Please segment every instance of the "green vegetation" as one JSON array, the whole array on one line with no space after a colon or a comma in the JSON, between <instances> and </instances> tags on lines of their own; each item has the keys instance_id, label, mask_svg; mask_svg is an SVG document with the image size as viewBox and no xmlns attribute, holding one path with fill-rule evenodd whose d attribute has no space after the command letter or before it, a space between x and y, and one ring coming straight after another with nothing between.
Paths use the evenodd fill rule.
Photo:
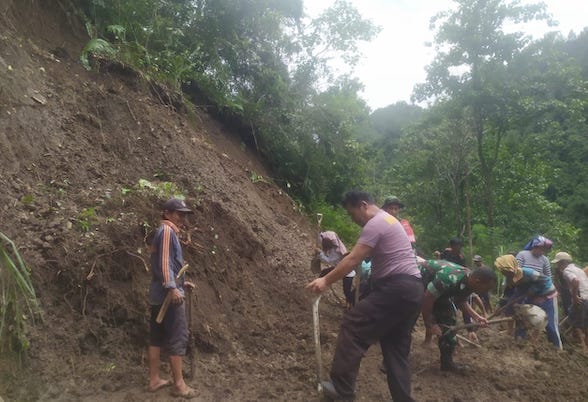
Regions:
<instances>
[{"instance_id":1,"label":"green vegetation","mask_svg":"<svg viewBox=\"0 0 588 402\"><path fill-rule=\"evenodd\" d=\"M146 191L151 193L162 199L167 199L173 197L183 200L186 199L182 192L178 188L175 183L168 181L152 182L145 179L140 179L136 187L140 191ZM125 193L123 190L123 194Z\"/></svg>"},{"instance_id":2,"label":"green vegetation","mask_svg":"<svg viewBox=\"0 0 588 402\"><path fill-rule=\"evenodd\" d=\"M38 307L35 292L28 269L24 263L16 246L5 234L0 232L0 354L11 352L20 354L29 348L29 343L26 336L25 325L26 320L32 320Z\"/></svg>"},{"instance_id":3,"label":"green vegetation","mask_svg":"<svg viewBox=\"0 0 588 402\"><path fill-rule=\"evenodd\" d=\"M200 1L182 0L79 0L86 14L90 41L82 56L97 53L138 69L147 77L165 82L187 101L214 106L214 114L239 132L242 143L255 148L268 162L275 180L310 212L325 213L324 226L338 231L348 244L353 243L354 229L337 205L343 192L356 187L370 191L381 202L385 194L397 194L408 207L403 213L414 225L419 247L425 254L444 247L450 237L459 236L473 243L474 253L494 257L501 249L518 250L531 237L541 233L555 240L555 249L567 249L580 260L588 260L588 146L586 140L588 108L588 31L566 38L553 33L534 41L516 30L519 23L534 20L550 22L543 4L520 4L514 1L455 0L457 11L441 13L432 19L437 55L427 69L427 81L415 87L414 100L429 105L425 108L401 102L372 112L358 95L362 84L349 76L335 76L328 61L338 57L352 66L358 61L358 42L371 40L379 31L346 1L338 0L314 20L303 15L303 0Z\"/></svg>"},{"instance_id":4,"label":"green vegetation","mask_svg":"<svg viewBox=\"0 0 588 402\"><path fill-rule=\"evenodd\" d=\"M76 220L78 227L82 232L89 232L93 224L96 224L97 220L96 209L94 208L86 208L80 212L77 217Z\"/></svg>"}]
</instances>

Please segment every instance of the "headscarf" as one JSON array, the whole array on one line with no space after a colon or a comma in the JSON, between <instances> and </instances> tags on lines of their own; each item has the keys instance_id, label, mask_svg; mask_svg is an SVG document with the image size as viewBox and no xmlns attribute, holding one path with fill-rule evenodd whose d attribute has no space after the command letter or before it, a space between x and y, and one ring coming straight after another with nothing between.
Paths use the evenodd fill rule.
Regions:
<instances>
[{"instance_id":1,"label":"headscarf","mask_svg":"<svg viewBox=\"0 0 588 402\"><path fill-rule=\"evenodd\" d=\"M523 274L522 270L519 266L518 262L514 256L509 254L496 258L495 263L496 268L502 273L510 272L514 274L513 278L513 282L518 282L522 278Z\"/></svg>"},{"instance_id":2,"label":"headscarf","mask_svg":"<svg viewBox=\"0 0 588 402\"><path fill-rule=\"evenodd\" d=\"M548 249L552 247L553 242L549 239L543 236L537 236L532 239L524 246L524 250L532 250L533 248L540 247L544 247Z\"/></svg>"},{"instance_id":3,"label":"headscarf","mask_svg":"<svg viewBox=\"0 0 588 402\"><path fill-rule=\"evenodd\" d=\"M330 241L331 244L335 247L337 252L344 256L347 252L346 248L338 236L334 231L324 231L326 232L321 232L319 237L320 237L321 242L325 239Z\"/></svg>"}]
</instances>

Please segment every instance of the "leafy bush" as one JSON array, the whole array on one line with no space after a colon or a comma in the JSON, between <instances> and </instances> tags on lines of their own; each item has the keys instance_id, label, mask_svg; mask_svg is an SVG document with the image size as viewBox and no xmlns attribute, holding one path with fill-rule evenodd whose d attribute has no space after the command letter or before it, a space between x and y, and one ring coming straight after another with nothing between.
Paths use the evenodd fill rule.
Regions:
<instances>
[{"instance_id":1,"label":"leafy bush","mask_svg":"<svg viewBox=\"0 0 588 402\"><path fill-rule=\"evenodd\" d=\"M321 231L331 230L337 233L349 251L350 251L357 240L361 229L359 226L352 222L345 210L339 206L332 206L324 202L317 202L312 205L312 210L314 214L318 213L322 213L323 215L321 226ZM310 220L316 222L316 217Z\"/></svg>"}]
</instances>

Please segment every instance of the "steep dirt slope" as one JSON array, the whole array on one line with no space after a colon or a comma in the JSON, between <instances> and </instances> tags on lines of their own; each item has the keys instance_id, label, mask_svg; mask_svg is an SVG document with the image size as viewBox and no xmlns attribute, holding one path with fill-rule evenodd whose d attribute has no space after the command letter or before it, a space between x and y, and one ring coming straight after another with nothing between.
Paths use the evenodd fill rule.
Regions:
<instances>
[{"instance_id":1,"label":"steep dirt slope","mask_svg":"<svg viewBox=\"0 0 588 402\"><path fill-rule=\"evenodd\" d=\"M299 329L309 321L301 287L305 280L310 247L308 224L291 199L267 179L253 183L250 175L269 176L254 155L217 123L196 110L178 113L164 101L166 92L119 65L103 65L99 72L86 72L77 61L83 42L64 16L54 14L38 2L23 2L3 11L10 24L3 25L1 48L0 124L1 170L0 219L3 231L16 241L30 267L43 311L42 319L31 330L31 357L25 364L29 377L23 378L7 369L0 393L18 400L73 398L145 382L146 291L149 277L144 264L147 259L143 243L144 228L157 226L160 204L169 181L174 183L198 211L190 224L191 243L185 255L198 286L192 305L198 359L197 383L206 383L223 398L258 385L250 379L270 370L276 375L289 368L304 372L309 360L295 352L309 340ZM234 372L228 385L216 379L221 371ZM141 179L151 181L157 189L139 187ZM275 340L269 333L281 334Z\"/></svg>"},{"instance_id":2,"label":"steep dirt slope","mask_svg":"<svg viewBox=\"0 0 588 402\"><path fill-rule=\"evenodd\" d=\"M4 1L0 4L0 187L0 230L15 240L30 267L43 312L29 328L30 351L21 368L13 360L0 361L0 396L9 401L170 401L167 389L151 395L143 390L146 378L147 290L149 280L143 236L158 223L158 206L173 182L197 211L189 226L192 243L185 250L197 288L191 301L195 359L185 358L187 376L194 361L193 383L200 392L199 401L316 401L310 305L301 288L310 277L308 266L312 229L293 201L267 178L271 176L250 149L202 111L173 107L169 92L121 65L101 64L99 71L86 72L77 60L86 39L68 2ZM549 349L541 336L533 345L517 345L494 329L481 334L485 349L461 349L458 358L471 364L473 371L461 377L438 372L436 351L421 347L422 328L416 329L413 356L415 398L425 401L528 401L587 400L588 392L583 385L586 359L573 351L558 353ZM372 348L363 362L358 385L358 401L378 401L389 399L385 378L379 371L379 349ZM331 294L321 304L323 360L329 365L342 308ZM266 180L251 181L253 171Z\"/></svg>"}]
</instances>

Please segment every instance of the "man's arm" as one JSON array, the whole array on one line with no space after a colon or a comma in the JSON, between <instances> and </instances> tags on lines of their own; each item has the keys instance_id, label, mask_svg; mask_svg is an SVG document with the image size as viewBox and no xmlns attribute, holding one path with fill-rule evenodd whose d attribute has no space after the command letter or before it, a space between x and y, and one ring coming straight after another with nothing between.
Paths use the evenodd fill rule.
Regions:
<instances>
[{"instance_id":1,"label":"man's arm","mask_svg":"<svg viewBox=\"0 0 588 402\"><path fill-rule=\"evenodd\" d=\"M426 290L424 296L422 307L422 314L424 323L426 328L428 329L435 325L434 317L432 313L434 304L436 299L428 290Z\"/></svg>"},{"instance_id":2,"label":"man's arm","mask_svg":"<svg viewBox=\"0 0 588 402\"><path fill-rule=\"evenodd\" d=\"M320 293L324 291L332 284L341 279L350 272L355 269L356 266L360 264L362 260L371 255L372 249L371 247L358 243L353 248L350 253L345 256L330 273L323 277L315 279L306 286L307 289L316 293Z\"/></svg>"},{"instance_id":3,"label":"man's arm","mask_svg":"<svg viewBox=\"0 0 588 402\"><path fill-rule=\"evenodd\" d=\"M472 296L472 309L474 305L478 307L483 314L483 316L486 316L487 314L486 309L484 303L481 299L479 295L475 293L473 293Z\"/></svg>"},{"instance_id":4,"label":"man's arm","mask_svg":"<svg viewBox=\"0 0 588 402\"><path fill-rule=\"evenodd\" d=\"M579 280L576 278L574 278L571 283L570 291L571 289L573 299L575 304L581 304L582 301L580 297L579 290Z\"/></svg>"},{"instance_id":5,"label":"man's arm","mask_svg":"<svg viewBox=\"0 0 588 402\"><path fill-rule=\"evenodd\" d=\"M180 292L177 288L174 273L172 268L173 264L173 259L172 252L173 248L172 243L172 230L169 226L165 225L163 230L161 244L161 265L163 280L163 287L172 294L171 299L172 303L176 304L180 304L183 302L183 298Z\"/></svg>"},{"instance_id":6,"label":"man's arm","mask_svg":"<svg viewBox=\"0 0 588 402\"><path fill-rule=\"evenodd\" d=\"M544 256L543 257L543 274L548 277L552 277L552 273L550 264L548 259Z\"/></svg>"},{"instance_id":7,"label":"man's arm","mask_svg":"<svg viewBox=\"0 0 588 402\"><path fill-rule=\"evenodd\" d=\"M174 288L176 287L174 275L172 267L173 262L172 257L172 229L168 226L164 224L161 236L162 236L160 244L160 263L162 274L163 281L162 286L167 289Z\"/></svg>"},{"instance_id":8,"label":"man's arm","mask_svg":"<svg viewBox=\"0 0 588 402\"><path fill-rule=\"evenodd\" d=\"M480 315L471 307L469 303L467 303L467 299L463 299L465 300L461 300L458 304L459 309L463 312L467 314L471 317L477 322L482 324L486 324L488 323L487 319Z\"/></svg>"}]
</instances>

